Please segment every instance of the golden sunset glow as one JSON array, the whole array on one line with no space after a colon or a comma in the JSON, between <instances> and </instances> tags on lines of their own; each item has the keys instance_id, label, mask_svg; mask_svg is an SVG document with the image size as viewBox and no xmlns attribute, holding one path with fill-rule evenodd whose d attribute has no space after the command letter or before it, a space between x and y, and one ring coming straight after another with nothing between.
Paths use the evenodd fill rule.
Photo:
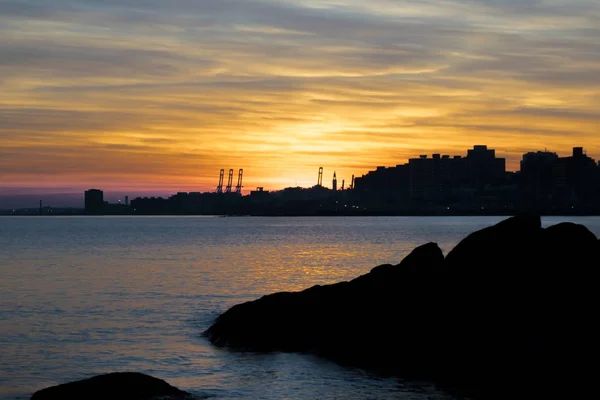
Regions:
<instances>
[{"instance_id":1,"label":"golden sunset glow","mask_svg":"<svg viewBox=\"0 0 600 400\"><path fill-rule=\"evenodd\" d=\"M594 0L555 1L475 0L304 0L177 0L169 1L89 0L26 1L0 0L0 189L37 188L48 190L62 187L141 191L214 191L220 169L244 169L245 192L261 185L266 189L315 185L319 166L324 166L327 185L336 170L339 181L363 174L379 165L397 165L423 153L464 154L473 144L487 144L515 170L523 153L546 148L567 156L572 146L583 146L591 157L600 158L600 3Z\"/></svg>"}]
</instances>

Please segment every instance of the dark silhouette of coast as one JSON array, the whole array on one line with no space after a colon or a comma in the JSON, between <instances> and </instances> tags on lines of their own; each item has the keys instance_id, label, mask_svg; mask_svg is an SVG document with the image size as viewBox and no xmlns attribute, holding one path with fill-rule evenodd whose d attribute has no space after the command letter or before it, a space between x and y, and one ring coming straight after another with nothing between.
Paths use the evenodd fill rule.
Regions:
<instances>
[{"instance_id":1,"label":"dark silhouette of coast","mask_svg":"<svg viewBox=\"0 0 600 400\"><path fill-rule=\"evenodd\" d=\"M600 215L600 164L585 154L583 147L574 147L571 155L566 157L547 151L523 153L520 170L516 172L506 171L506 159L496 156L496 151L484 145L476 145L464 155L453 156L440 154L424 155L409 159L407 163L390 167L380 166L360 177L352 177L349 186L333 172L330 189L323 184L324 169L319 168L315 186L308 188L292 187L270 192L259 187L243 196L243 169L239 170L237 185L233 188L234 170L230 169L226 187L224 168L220 171L218 184L214 192L180 192L168 197L136 197L130 201L128 195L114 204L105 200L103 189L88 189L84 195L85 209L61 208L51 207L41 199L39 208L11 208L0 212L4 215L191 215L266 216L464 216L468 215L507 216L525 213L541 215Z\"/></svg>"},{"instance_id":2,"label":"dark silhouette of coast","mask_svg":"<svg viewBox=\"0 0 600 400\"><path fill-rule=\"evenodd\" d=\"M316 185L310 188L293 187L271 192L260 187L242 196L242 170L240 170L236 190L232 190L234 169L230 169L227 187L223 188L225 171L221 170L216 191L207 193L178 193L168 198L137 198L131 201L129 212L138 215L247 215L255 216L386 215L511 215L526 213L542 215L600 215L600 167L594 159L586 155L582 147L574 147L571 156L561 158L555 153L545 151L531 152L523 155L520 172L506 172L506 160L496 156L495 150L483 145L475 145L464 157L436 154L409 159L407 163L390 167L381 166L360 177L353 177L348 187L344 180L339 188L336 172L332 174L331 189L323 185L323 168L319 168ZM86 212L90 214L112 212L117 213L126 211L123 204L108 205L103 200L99 190L86 191ZM125 206L130 206L126 199Z\"/></svg>"},{"instance_id":3,"label":"dark silhouette of coast","mask_svg":"<svg viewBox=\"0 0 600 400\"><path fill-rule=\"evenodd\" d=\"M508 219L496 225L471 234L445 256L434 242L417 248L398 265L383 265L349 282L313 287L300 292L267 295L255 301L237 305L221 315L205 333L214 345L246 351L264 351L311 352L344 364L397 375L404 378L430 381L451 392L485 399L520 398L542 398L546 396L574 395L592 389L595 381L591 367L600 356L597 338L600 332L595 321L598 309L597 271L600 261L600 241L582 225L565 223L542 229L539 217L521 216Z\"/></svg>"}]
</instances>

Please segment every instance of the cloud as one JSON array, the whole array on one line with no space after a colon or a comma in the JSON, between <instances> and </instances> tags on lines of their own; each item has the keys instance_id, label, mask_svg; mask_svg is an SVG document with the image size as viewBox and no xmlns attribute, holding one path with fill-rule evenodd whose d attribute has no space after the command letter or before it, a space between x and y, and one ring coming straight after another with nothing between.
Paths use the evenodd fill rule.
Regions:
<instances>
[{"instance_id":1,"label":"cloud","mask_svg":"<svg viewBox=\"0 0 600 400\"><path fill-rule=\"evenodd\" d=\"M59 0L51 2L0 0L0 152L0 169L7 182L32 185L42 180L37 171L44 170L60 181L97 179L112 187L147 181L148 187L199 184L210 190L216 171L228 165L246 169L249 186L262 186L314 175L315 165L338 170L342 176L359 175L377 165L396 165L417 154L439 152L461 154L473 143L487 143L509 158L509 168L518 168L519 150L549 147L568 150L573 144L586 146L590 155L600 158L600 138L597 134L600 100L600 7L596 1L576 0L569 2L498 0L305 0L175 0L171 2L122 0Z\"/></svg>"}]
</instances>

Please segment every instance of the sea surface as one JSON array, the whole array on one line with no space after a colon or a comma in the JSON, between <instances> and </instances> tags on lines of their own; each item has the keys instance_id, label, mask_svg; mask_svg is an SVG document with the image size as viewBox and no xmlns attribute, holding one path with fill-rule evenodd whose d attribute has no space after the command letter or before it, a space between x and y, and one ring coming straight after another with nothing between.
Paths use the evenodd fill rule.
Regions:
<instances>
[{"instance_id":1,"label":"sea surface","mask_svg":"<svg viewBox=\"0 0 600 400\"><path fill-rule=\"evenodd\" d=\"M182 389L214 399L452 399L431 385L378 376L358 369L346 368L310 355L243 353L215 348L201 335L220 314L235 304L278 291L299 290L317 284L326 284L354 278L381 264L400 262L415 246L433 241L447 252L467 234L500 221L503 217L332 217L326 218L180 217L0 217L0 399L28 399L33 392L48 386L114 371L140 371L161 378ZM600 236L600 217L543 218L544 226L563 221L583 223Z\"/></svg>"}]
</instances>

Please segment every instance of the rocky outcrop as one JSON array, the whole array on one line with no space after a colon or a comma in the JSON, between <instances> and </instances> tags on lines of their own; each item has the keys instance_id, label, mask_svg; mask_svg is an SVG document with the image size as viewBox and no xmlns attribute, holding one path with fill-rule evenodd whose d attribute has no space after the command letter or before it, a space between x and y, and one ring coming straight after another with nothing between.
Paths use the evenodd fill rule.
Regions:
<instances>
[{"instance_id":1,"label":"rocky outcrop","mask_svg":"<svg viewBox=\"0 0 600 400\"><path fill-rule=\"evenodd\" d=\"M92 378L60 385L41 390L33 394L30 400L79 400L83 399L104 400L194 400L199 398L180 390L159 379L139 373L123 372L96 376Z\"/></svg>"},{"instance_id":2,"label":"rocky outcrop","mask_svg":"<svg viewBox=\"0 0 600 400\"><path fill-rule=\"evenodd\" d=\"M457 245L445 258L437 245L432 243L417 248L398 265L383 265L349 282L314 287L297 293L278 293L235 306L220 316L205 333L214 345L248 350L312 352L340 362L399 374L404 377L431 380L446 388L485 398L540 396L547 388L554 396L562 389L571 391L586 382L587 368L578 359L593 360L598 354L596 319L599 304L596 271L600 265L600 251L597 238L583 226L565 223L543 229L539 217L513 217L496 225L471 234Z\"/></svg>"},{"instance_id":3,"label":"rocky outcrop","mask_svg":"<svg viewBox=\"0 0 600 400\"><path fill-rule=\"evenodd\" d=\"M428 244L418 248L399 265L384 265L374 268L371 272L352 281L325 286L316 286L298 293L276 293L251 302L235 306L219 317L217 321L206 333L215 345L263 351L277 350L307 352L312 351L350 360L360 352L368 358L387 333L392 331L401 312L412 313L413 305L421 295L418 287L426 288L428 275L434 270L442 267L443 255L437 244ZM367 346L357 347L357 337L363 337L361 343L370 342ZM392 305L405 303L402 310ZM348 352L352 347L355 352Z\"/></svg>"}]
</instances>

